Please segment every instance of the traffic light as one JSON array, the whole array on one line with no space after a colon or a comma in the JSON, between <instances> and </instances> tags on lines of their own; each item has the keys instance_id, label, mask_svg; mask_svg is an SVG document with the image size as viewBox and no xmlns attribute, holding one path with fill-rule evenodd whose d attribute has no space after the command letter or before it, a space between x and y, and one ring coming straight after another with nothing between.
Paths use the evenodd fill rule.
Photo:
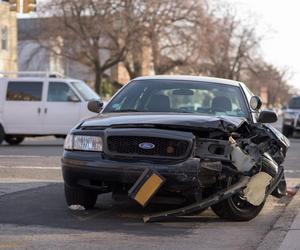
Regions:
<instances>
[{"instance_id":1,"label":"traffic light","mask_svg":"<svg viewBox=\"0 0 300 250\"><path fill-rule=\"evenodd\" d=\"M36 0L24 0L23 5L23 9L22 13L24 13L35 12L36 10Z\"/></svg>"},{"instance_id":2,"label":"traffic light","mask_svg":"<svg viewBox=\"0 0 300 250\"><path fill-rule=\"evenodd\" d=\"M12 11L19 12L20 10L20 0L9 0L10 7L10 11Z\"/></svg>"}]
</instances>

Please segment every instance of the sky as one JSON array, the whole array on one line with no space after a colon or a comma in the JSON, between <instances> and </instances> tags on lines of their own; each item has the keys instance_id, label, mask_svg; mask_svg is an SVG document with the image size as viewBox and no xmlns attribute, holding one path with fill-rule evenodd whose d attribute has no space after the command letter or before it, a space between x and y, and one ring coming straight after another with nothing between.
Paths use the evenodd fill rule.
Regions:
<instances>
[{"instance_id":1,"label":"sky","mask_svg":"<svg viewBox=\"0 0 300 250\"><path fill-rule=\"evenodd\" d=\"M287 67L290 69L292 77L289 81L290 84L300 89L300 31L299 27L300 23L300 1L298 0L227 0L227 2L233 5L241 17L254 17L257 23L258 33L264 37L261 47L262 52L267 61L279 67Z\"/></svg>"}]
</instances>

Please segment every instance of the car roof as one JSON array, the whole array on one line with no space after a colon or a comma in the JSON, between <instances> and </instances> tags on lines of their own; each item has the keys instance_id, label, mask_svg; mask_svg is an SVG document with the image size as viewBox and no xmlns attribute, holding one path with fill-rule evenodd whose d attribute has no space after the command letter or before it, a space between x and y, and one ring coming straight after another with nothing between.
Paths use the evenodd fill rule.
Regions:
<instances>
[{"instance_id":1,"label":"car roof","mask_svg":"<svg viewBox=\"0 0 300 250\"><path fill-rule=\"evenodd\" d=\"M236 81L227 79L211 77L198 76L182 75L157 75L153 76L146 76L138 77L132 80L175 80L194 81L210 82L215 83L230 85L235 86L240 86L241 82Z\"/></svg>"},{"instance_id":2,"label":"car roof","mask_svg":"<svg viewBox=\"0 0 300 250\"><path fill-rule=\"evenodd\" d=\"M49 77L31 77L27 76L29 77L0 77L0 81L1 79L5 79L9 81L22 81L26 82L31 81L46 81L44 80L53 81L60 81L64 82L77 81L81 81L77 79L67 78Z\"/></svg>"},{"instance_id":3,"label":"car roof","mask_svg":"<svg viewBox=\"0 0 300 250\"><path fill-rule=\"evenodd\" d=\"M300 97L300 96L292 96L291 99L299 99Z\"/></svg>"}]
</instances>

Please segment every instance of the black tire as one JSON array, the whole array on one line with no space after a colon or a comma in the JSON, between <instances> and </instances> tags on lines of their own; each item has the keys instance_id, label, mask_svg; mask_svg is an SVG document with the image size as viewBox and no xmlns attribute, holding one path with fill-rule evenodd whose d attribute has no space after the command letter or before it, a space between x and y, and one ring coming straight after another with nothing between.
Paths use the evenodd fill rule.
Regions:
<instances>
[{"instance_id":1,"label":"black tire","mask_svg":"<svg viewBox=\"0 0 300 250\"><path fill-rule=\"evenodd\" d=\"M0 145L2 143L5 137L5 133L3 128L1 124L0 125Z\"/></svg>"},{"instance_id":2,"label":"black tire","mask_svg":"<svg viewBox=\"0 0 300 250\"><path fill-rule=\"evenodd\" d=\"M8 144L13 145L17 145L24 141L24 137L22 136L6 135L4 139Z\"/></svg>"},{"instance_id":3,"label":"black tire","mask_svg":"<svg viewBox=\"0 0 300 250\"><path fill-rule=\"evenodd\" d=\"M264 206L264 202L258 206L255 206L246 201L242 196L238 193L229 198L222 201L216 204L211 206L212 209L220 218L233 221L249 221L256 217L260 212ZM224 187L229 186L233 183L237 182L238 178L234 177L235 178L228 178L227 183L224 183Z\"/></svg>"},{"instance_id":4,"label":"black tire","mask_svg":"<svg viewBox=\"0 0 300 250\"><path fill-rule=\"evenodd\" d=\"M220 218L235 221L249 221L255 218L260 212L264 206L264 202L260 205L259 206L255 206L242 199L236 195L235 196L227 199L223 201L212 206L211 207L212 209Z\"/></svg>"},{"instance_id":5,"label":"black tire","mask_svg":"<svg viewBox=\"0 0 300 250\"><path fill-rule=\"evenodd\" d=\"M84 207L86 209L91 209L95 206L97 198L97 193L87 190L80 188L68 186L66 183L64 186L66 202L68 206L75 205L80 205Z\"/></svg>"},{"instance_id":6,"label":"black tire","mask_svg":"<svg viewBox=\"0 0 300 250\"><path fill-rule=\"evenodd\" d=\"M282 130L283 135L284 135L288 138L292 137L293 135L293 131L294 133L293 127L289 126L283 125Z\"/></svg>"}]
</instances>

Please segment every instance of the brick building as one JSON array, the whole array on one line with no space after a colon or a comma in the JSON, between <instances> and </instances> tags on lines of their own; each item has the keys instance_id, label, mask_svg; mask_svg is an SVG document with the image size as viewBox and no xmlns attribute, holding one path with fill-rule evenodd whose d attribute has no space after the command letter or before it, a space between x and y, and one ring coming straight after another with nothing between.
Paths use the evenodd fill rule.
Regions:
<instances>
[{"instance_id":1,"label":"brick building","mask_svg":"<svg viewBox=\"0 0 300 250\"><path fill-rule=\"evenodd\" d=\"M9 3L7 2L0 1L0 71L18 71L17 60L17 29L16 12L11 12Z\"/></svg>"}]
</instances>

